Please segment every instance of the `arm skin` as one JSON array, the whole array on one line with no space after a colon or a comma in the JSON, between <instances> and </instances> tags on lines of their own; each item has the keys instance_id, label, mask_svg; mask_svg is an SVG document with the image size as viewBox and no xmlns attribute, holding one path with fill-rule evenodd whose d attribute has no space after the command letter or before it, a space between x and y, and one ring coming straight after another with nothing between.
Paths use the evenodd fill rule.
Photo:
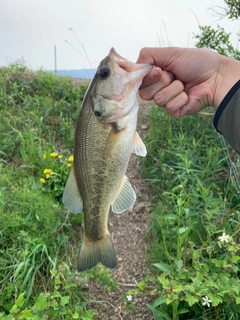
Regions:
<instances>
[{"instance_id":1,"label":"arm skin","mask_svg":"<svg viewBox=\"0 0 240 320\"><path fill-rule=\"evenodd\" d=\"M188 115L197 113L208 106L218 107L228 92L240 78L240 61L228 58L210 50L204 49L168 47L170 48L143 48L140 52L137 63L150 63L155 66L144 79L141 87L139 91L141 98L148 100L153 100L158 106L162 106L165 112L173 117L178 118Z\"/></svg>"}]
</instances>

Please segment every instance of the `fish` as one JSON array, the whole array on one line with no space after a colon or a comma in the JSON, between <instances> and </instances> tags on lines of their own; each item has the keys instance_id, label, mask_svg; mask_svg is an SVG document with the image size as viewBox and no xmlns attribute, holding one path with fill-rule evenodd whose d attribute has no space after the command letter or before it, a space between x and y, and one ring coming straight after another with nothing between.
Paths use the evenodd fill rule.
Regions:
<instances>
[{"instance_id":1,"label":"fish","mask_svg":"<svg viewBox=\"0 0 240 320\"><path fill-rule=\"evenodd\" d=\"M91 269L99 263L110 269L117 267L117 259L112 240L108 230L108 216L111 209L114 213L119 214L133 207L136 199L136 194L128 179L125 175L131 154L134 153L140 156L146 156L147 150L136 130L138 109L138 90L144 77L153 66L149 64L136 64L120 56L112 47L109 54L101 61L84 97L82 105L76 125L75 134L74 158L71 170L65 186L62 202L71 213L79 213L83 211L84 221L84 230L77 263L77 270L80 272Z\"/></svg>"}]
</instances>

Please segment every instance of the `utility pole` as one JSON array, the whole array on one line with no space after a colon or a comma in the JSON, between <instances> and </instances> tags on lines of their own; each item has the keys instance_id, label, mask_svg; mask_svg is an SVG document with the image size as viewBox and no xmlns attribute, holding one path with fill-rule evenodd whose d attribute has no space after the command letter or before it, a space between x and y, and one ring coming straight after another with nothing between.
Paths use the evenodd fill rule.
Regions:
<instances>
[{"instance_id":1,"label":"utility pole","mask_svg":"<svg viewBox=\"0 0 240 320\"><path fill-rule=\"evenodd\" d=\"M57 54L56 45L54 45L54 55L55 69L55 75L57 75Z\"/></svg>"}]
</instances>

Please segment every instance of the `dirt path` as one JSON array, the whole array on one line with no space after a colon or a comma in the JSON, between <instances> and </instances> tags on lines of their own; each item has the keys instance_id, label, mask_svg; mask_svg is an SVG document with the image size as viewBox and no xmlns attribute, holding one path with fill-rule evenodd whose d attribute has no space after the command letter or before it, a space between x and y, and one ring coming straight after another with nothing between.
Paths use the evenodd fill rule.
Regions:
<instances>
[{"instance_id":1,"label":"dirt path","mask_svg":"<svg viewBox=\"0 0 240 320\"><path fill-rule=\"evenodd\" d=\"M140 295L142 296L133 297L131 302L127 303L123 300L122 295L127 293L129 289L137 288L137 283L143 280L145 275L150 273L149 267L147 261L145 251L146 242L145 241L146 229L148 225L149 199L150 198L148 183L140 176L139 161L138 156L132 155L128 168L127 175L136 192L137 198L135 205L132 209L119 215L110 213L109 220L109 228L113 241L118 260L118 266L115 270L111 271L113 278L119 285L119 290L116 292L109 292L103 289L100 284L91 283L89 287L89 292L91 298L102 302L92 304L91 308L96 310L98 316L95 318L101 320L117 320L121 319L128 320L153 319L151 312L146 305L153 302L150 296ZM141 137L146 133L148 128L147 121L147 115L149 110L149 106L141 105L138 118L138 131Z\"/></svg>"}]
</instances>

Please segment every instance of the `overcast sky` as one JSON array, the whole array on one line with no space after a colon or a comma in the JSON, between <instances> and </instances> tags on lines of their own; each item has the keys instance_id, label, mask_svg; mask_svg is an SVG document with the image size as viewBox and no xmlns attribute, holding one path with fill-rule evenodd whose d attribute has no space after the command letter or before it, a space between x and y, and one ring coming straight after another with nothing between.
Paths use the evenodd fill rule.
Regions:
<instances>
[{"instance_id":1,"label":"overcast sky","mask_svg":"<svg viewBox=\"0 0 240 320\"><path fill-rule=\"evenodd\" d=\"M193 47L195 42L193 35L199 33L198 25L220 25L225 27L226 31L236 34L240 28L239 23L224 19L219 21L210 8L217 5L224 6L224 0L108 0L0 0L0 66L8 64L22 58L30 69L54 69L54 44L57 49L57 69L77 69L96 67L99 63L108 53L111 47L115 47L119 54L130 60L135 61L141 48L147 46L184 46ZM83 45L90 61L84 58ZM234 45L237 45L237 40L233 37Z\"/></svg>"}]
</instances>

